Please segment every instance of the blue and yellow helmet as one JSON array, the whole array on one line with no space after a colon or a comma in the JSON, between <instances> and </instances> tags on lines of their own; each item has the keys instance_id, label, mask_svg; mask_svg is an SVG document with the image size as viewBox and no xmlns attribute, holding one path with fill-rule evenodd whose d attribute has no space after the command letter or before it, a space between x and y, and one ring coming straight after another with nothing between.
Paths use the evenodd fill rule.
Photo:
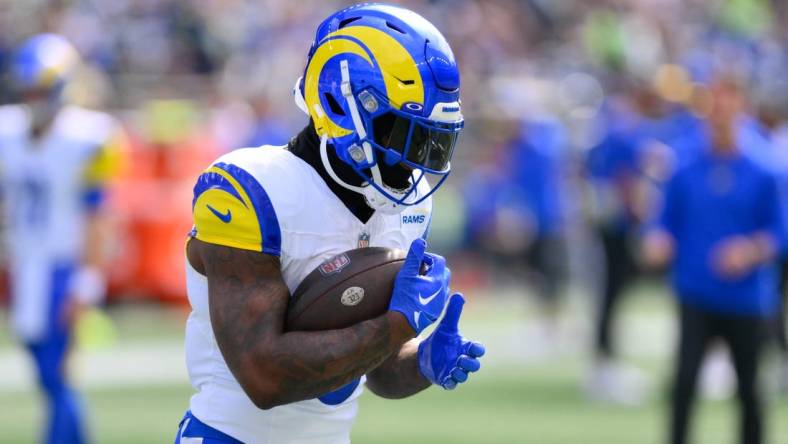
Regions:
<instances>
[{"instance_id":1,"label":"blue and yellow helmet","mask_svg":"<svg viewBox=\"0 0 788 444\"><path fill-rule=\"evenodd\" d=\"M422 16L401 7L381 4L360 4L337 12L321 22L310 50L303 77L297 82L295 90L296 102L311 118L324 146L330 143L340 159L351 166L372 187L396 205L413 205L423 200L443 183L450 171L450 160L459 134L464 126L460 106L460 75L452 50L440 32ZM402 164L414 171L408 190L394 190L383 185L377 166L380 161L388 165ZM439 180L429 193L418 195L417 188L425 173L438 176Z\"/></svg>"},{"instance_id":2,"label":"blue and yellow helmet","mask_svg":"<svg viewBox=\"0 0 788 444\"><path fill-rule=\"evenodd\" d=\"M79 57L77 52L71 44L63 37L55 34L39 34L28 39L21 44L12 61L10 72L12 81L19 90L27 90L60 91L79 63Z\"/></svg>"}]
</instances>

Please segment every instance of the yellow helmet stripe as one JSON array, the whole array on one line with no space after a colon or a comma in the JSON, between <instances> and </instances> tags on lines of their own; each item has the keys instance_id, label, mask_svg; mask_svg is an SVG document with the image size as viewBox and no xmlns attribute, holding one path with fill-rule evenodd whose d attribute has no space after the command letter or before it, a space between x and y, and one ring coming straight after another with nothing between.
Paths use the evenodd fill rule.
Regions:
<instances>
[{"instance_id":1,"label":"yellow helmet stripe","mask_svg":"<svg viewBox=\"0 0 788 444\"><path fill-rule=\"evenodd\" d=\"M331 33L323 39L310 60L304 79L304 94L318 134L333 137L342 137L353 132L352 128L342 127L328 117L320 104L318 81L324 66L332 57L345 53L355 54L361 57L372 66L376 65L381 71L386 89L385 93L392 106L398 109L405 103L424 104L424 87L422 78L415 61L408 51L396 39L377 29L365 26L351 26Z\"/></svg>"},{"instance_id":2,"label":"yellow helmet stripe","mask_svg":"<svg viewBox=\"0 0 788 444\"><path fill-rule=\"evenodd\" d=\"M363 43L368 49L381 70L386 88L386 95L392 105L396 108L400 108L403 104L411 102L424 105L424 87L421 75L415 61L406 48L394 38L382 31L371 27L363 26L351 26L339 30L327 36L326 39L338 36L352 37Z\"/></svg>"}]
</instances>

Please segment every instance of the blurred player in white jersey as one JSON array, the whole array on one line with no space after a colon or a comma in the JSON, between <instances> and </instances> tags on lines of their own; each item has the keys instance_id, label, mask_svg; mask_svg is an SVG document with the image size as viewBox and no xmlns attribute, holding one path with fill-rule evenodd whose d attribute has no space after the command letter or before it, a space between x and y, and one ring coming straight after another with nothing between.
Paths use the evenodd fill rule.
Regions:
<instances>
[{"instance_id":1,"label":"blurred player in white jersey","mask_svg":"<svg viewBox=\"0 0 788 444\"><path fill-rule=\"evenodd\" d=\"M0 107L0 182L4 215L6 254L10 278L12 324L16 335L30 353L48 406L47 422L40 430L42 441L48 444L79 444L87 441L81 402L68 380L65 365L75 320L82 307L103 301L106 286L101 267L105 231L100 209L104 200L106 182L115 168L118 157L117 145L123 138L119 127L109 115L64 104L63 92L79 61L78 53L64 38L51 34L41 34L24 41L12 59L10 77L21 103Z\"/></svg>"},{"instance_id":2,"label":"blurred player in white jersey","mask_svg":"<svg viewBox=\"0 0 788 444\"><path fill-rule=\"evenodd\" d=\"M431 195L448 177L453 149L464 122L460 109L459 71L447 41L428 20L402 7L365 3L334 13L321 24L307 58L306 71L295 87L296 104L311 117L308 125L285 147L267 146L237 150L221 157L199 177L194 189L193 210L194 228L187 246L187 288L192 310L186 329L187 365L195 391L175 443L320 444L348 444L364 383L374 393L385 398L402 398L418 393L433 384L452 390L480 367L483 345L463 339L457 327L464 300L460 294L449 295L449 273L443 257L424 252L432 211ZM283 331L287 300L301 281L322 262L345 251L365 246L410 249L396 280L387 313L344 329L312 332ZM422 340L414 337L439 318L446 305L446 312L433 334Z\"/></svg>"}]
</instances>

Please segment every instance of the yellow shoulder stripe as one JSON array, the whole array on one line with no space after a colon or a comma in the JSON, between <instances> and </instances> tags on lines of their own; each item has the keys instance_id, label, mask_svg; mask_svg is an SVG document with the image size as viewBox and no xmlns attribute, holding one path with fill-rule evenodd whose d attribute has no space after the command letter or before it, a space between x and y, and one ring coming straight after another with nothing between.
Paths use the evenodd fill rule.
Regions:
<instances>
[{"instance_id":1,"label":"yellow shoulder stripe","mask_svg":"<svg viewBox=\"0 0 788 444\"><path fill-rule=\"evenodd\" d=\"M88 188L101 186L119 174L123 161L123 155L127 143L125 135L122 131L117 131L107 142L97 150L84 172L84 182Z\"/></svg>"},{"instance_id":2,"label":"yellow shoulder stripe","mask_svg":"<svg viewBox=\"0 0 788 444\"><path fill-rule=\"evenodd\" d=\"M202 241L231 247L264 252L279 255L281 240L278 223L268 196L258 182L244 170L233 165L219 164L208 169L200 176L194 189L193 214L195 229L194 236Z\"/></svg>"}]
</instances>

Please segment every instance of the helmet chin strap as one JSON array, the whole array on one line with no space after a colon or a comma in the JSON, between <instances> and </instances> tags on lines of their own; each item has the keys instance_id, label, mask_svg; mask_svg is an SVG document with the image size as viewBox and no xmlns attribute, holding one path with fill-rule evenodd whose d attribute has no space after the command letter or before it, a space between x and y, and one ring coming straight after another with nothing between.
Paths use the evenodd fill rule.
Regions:
<instances>
[{"instance_id":1,"label":"helmet chin strap","mask_svg":"<svg viewBox=\"0 0 788 444\"><path fill-rule=\"evenodd\" d=\"M339 177L333 169L328 158L327 147L328 136L325 134L321 136L320 143L320 154L323 165L331 178L342 187L361 194L364 194L366 188L370 188L369 185L365 186L355 186L346 182Z\"/></svg>"},{"instance_id":2,"label":"helmet chin strap","mask_svg":"<svg viewBox=\"0 0 788 444\"><path fill-rule=\"evenodd\" d=\"M392 201L374 187L368 184L364 186L355 186L348 183L341 179L336 173L330 163L327 150L328 136L322 135L320 142L320 150L321 160L325 169L329 175L336 183L345 188L363 195L368 206L374 210L379 211L384 214L400 214L405 208L405 206ZM388 190L395 196L399 195L404 196L404 193L394 190Z\"/></svg>"}]
</instances>

